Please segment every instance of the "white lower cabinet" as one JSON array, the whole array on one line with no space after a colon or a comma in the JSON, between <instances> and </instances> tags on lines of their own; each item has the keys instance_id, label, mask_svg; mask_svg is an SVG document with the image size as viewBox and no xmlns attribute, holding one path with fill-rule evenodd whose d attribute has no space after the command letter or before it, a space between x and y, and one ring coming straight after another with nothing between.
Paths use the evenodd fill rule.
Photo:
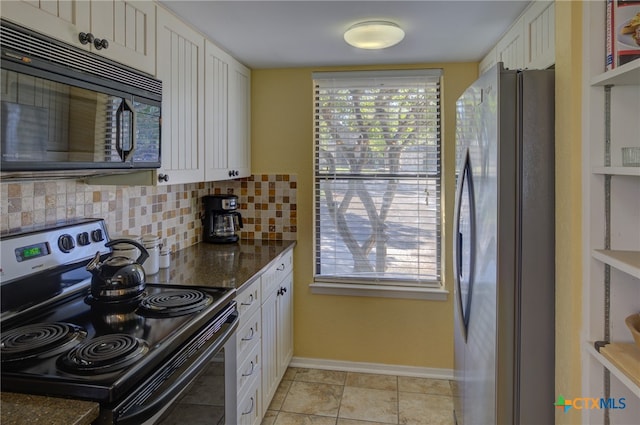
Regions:
<instances>
[{"instance_id":1,"label":"white lower cabinet","mask_svg":"<svg viewBox=\"0 0 640 425\"><path fill-rule=\"evenodd\" d=\"M266 300L262 303L262 323L264 327L264 339L262 343L262 355L264 363L262 370L262 392L263 403L267 408L277 389L278 381L277 367L278 369L277 354L277 297L275 291L267 296Z\"/></svg>"},{"instance_id":2,"label":"white lower cabinet","mask_svg":"<svg viewBox=\"0 0 640 425\"><path fill-rule=\"evenodd\" d=\"M293 278L292 267L293 261L292 252L288 251L273 261L264 273L240 291L237 298L240 314L240 323L236 336L236 383L237 417L232 419L239 424L259 424L266 411L290 362L293 352Z\"/></svg>"},{"instance_id":3,"label":"white lower cabinet","mask_svg":"<svg viewBox=\"0 0 640 425\"><path fill-rule=\"evenodd\" d=\"M293 260L290 252L273 262L272 266L264 273L262 280L262 292L263 296L262 311L262 357L263 361L262 370L262 398L263 404L267 409L291 359L293 350L292 295L292 268Z\"/></svg>"},{"instance_id":4,"label":"white lower cabinet","mask_svg":"<svg viewBox=\"0 0 640 425\"><path fill-rule=\"evenodd\" d=\"M261 392L260 385L260 380L257 374L251 383L248 387L245 392L241 393L238 398L237 421L238 425L253 425L260 424L262 419L262 407L260 393Z\"/></svg>"}]
</instances>

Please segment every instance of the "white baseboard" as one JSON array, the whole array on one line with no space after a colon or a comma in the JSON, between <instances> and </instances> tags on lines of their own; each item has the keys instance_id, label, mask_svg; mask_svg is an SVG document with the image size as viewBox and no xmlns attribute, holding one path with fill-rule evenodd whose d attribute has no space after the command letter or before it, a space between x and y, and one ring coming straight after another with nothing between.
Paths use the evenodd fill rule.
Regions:
<instances>
[{"instance_id":1,"label":"white baseboard","mask_svg":"<svg viewBox=\"0 0 640 425\"><path fill-rule=\"evenodd\" d=\"M452 380L453 378L453 369L430 368L413 366L394 365L375 363L357 362L333 360L309 358L297 357L293 357L289 365L291 367L344 371L403 376Z\"/></svg>"}]
</instances>

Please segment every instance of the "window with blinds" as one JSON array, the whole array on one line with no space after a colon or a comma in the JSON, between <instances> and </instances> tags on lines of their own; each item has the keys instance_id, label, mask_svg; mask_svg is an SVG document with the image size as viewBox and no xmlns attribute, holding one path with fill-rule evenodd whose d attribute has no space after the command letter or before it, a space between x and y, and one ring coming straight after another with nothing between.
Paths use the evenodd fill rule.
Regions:
<instances>
[{"instance_id":1,"label":"window with blinds","mask_svg":"<svg viewBox=\"0 0 640 425\"><path fill-rule=\"evenodd\" d=\"M340 72L321 72L313 74L315 90L315 282L355 283L415 286L440 285L441 279L441 201L440 197L441 185L440 70Z\"/></svg>"}]
</instances>

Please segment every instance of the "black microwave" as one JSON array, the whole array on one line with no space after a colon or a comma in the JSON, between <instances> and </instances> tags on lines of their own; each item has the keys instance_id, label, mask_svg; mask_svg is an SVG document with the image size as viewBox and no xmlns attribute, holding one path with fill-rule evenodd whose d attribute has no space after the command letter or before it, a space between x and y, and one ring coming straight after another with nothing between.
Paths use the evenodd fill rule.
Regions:
<instances>
[{"instance_id":1,"label":"black microwave","mask_svg":"<svg viewBox=\"0 0 640 425\"><path fill-rule=\"evenodd\" d=\"M91 175L159 168L161 157L161 115L162 83L153 77L94 54L2 20L1 24L0 135L0 148L2 177L21 177Z\"/></svg>"}]
</instances>

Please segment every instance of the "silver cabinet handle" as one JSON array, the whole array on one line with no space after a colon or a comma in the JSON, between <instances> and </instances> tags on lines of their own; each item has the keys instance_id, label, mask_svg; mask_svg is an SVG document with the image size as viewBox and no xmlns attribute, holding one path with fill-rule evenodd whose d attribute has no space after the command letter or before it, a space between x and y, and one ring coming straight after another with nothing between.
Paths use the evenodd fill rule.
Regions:
<instances>
[{"instance_id":1,"label":"silver cabinet handle","mask_svg":"<svg viewBox=\"0 0 640 425\"><path fill-rule=\"evenodd\" d=\"M242 415L247 415L252 413L254 409L255 405L255 402L253 397L250 398L251 402L251 406L249 410L245 412L242 412Z\"/></svg>"},{"instance_id":2,"label":"silver cabinet handle","mask_svg":"<svg viewBox=\"0 0 640 425\"><path fill-rule=\"evenodd\" d=\"M243 336L242 341L249 341L253 339L255 335L255 332L252 326L250 329L250 331L251 331L249 336L248 337L244 337Z\"/></svg>"},{"instance_id":3,"label":"silver cabinet handle","mask_svg":"<svg viewBox=\"0 0 640 425\"><path fill-rule=\"evenodd\" d=\"M275 270L280 271L286 270L285 269L285 264L283 263Z\"/></svg>"},{"instance_id":4,"label":"silver cabinet handle","mask_svg":"<svg viewBox=\"0 0 640 425\"><path fill-rule=\"evenodd\" d=\"M253 294L252 292L249 296L249 300L251 300L247 303L245 302L241 302L241 305L249 306L252 305L254 300Z\"/></svg>"},{"instance_id":5,"label":"silver cabinet handle","mask_svg":"<svg viewBox=\"0 0 640 425\"><path fill-rule=\"evenodd\" d=\"M252 360L251 363L251 369L249 373L243 373L242 376L245 377L251 376L254 373L255 369L255 364Z\"/></svg>"}]
</instances>

